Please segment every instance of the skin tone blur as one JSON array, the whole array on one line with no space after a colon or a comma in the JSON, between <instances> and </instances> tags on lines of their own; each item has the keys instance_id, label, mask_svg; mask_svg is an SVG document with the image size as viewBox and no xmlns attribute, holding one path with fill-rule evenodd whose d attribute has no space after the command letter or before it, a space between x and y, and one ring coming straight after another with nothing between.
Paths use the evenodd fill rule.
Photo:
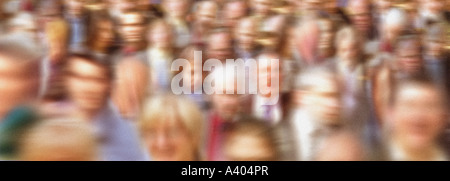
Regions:
<instances>
[{"instance_id":1,"label":"skin tone blur","mask_svg":"<svg viewBox=\"0 0 450 181\"><path fill-rule=\"evenodd\" d=\"M98 31L98 32L95 37L96 37L94 48L95 49L101 51L106 51L107 48L113 44L114 40L114 33L113 26L112 22L108 21L101 21L97 23Z\"/></svg>"},{"instance_id":2,"label":"skin tone blur","mask_svg":"<svg viewBox=\"0 0 450 181\"><path fill-rule=\"evenodd\" d=\"M232 28L235 27L239 20L247 15L247 4L244 2L246 1L233 1L225 4L224 10L223 10L226 22L227 25Z\"/></svg>"},{"instance_id":3,"label":"skin tone blur","mask_svg":"<svg viewBox=\"0 0 450 181\"><path fill-rule=\"evenodd\" d=\"M213 24L216 18L217 13L219 9L219 8L216 3L215 3L211 1L207 1L199 4L198 7L196 14L196 21L201 24L205 24L209 25Z\"/></svg>"},{"instance_id":4,"label":"skin tone blur","mask_svg":"<svg viewBox=\"0 0 450 181\"><path fill-rule=\"evenodd\" d=\"M162 23L158 23L153 29L149 30L148 36L148 40L150 43L150 45L156 48L161 49L163 50L172 48L173 44L173 36L169 27L170 25Z\"/></svg>"},{"instance_id":5,"label":"skin tone blur","mask_svg":"<svg viewBox=\"0 0 450 181\"><path fill-rule=\"evenodd\" d=\"M25 64L16 63L18 59L5 56L0 54L0 76L0 93L0 118L4 117L7 113L17 106L28 103L37 97L37 92L39 84L39 77L37 71L29 71L37 68L37 64L32 65L31 63Z\"/></svg>"},{"instance_id":6,"label":"skin tone blur","mask_svg":"<svg viewBox=\"0 0 450 181\"><path fill-rule=\"evenodd\" d=\"M267 97L271 97L271 95L274 95L279 94L279 90L281 86L282 78L280 74L281 70L280 69L280 59L279 55L267 53L268 54L264 54L259 57L259 60L278 60L278 65L273 66L269 63L259 63L258 68L258 83L262 81L265 88L266 86L271 88L269 93L267 94L262 95L262 96ZM278 85L274 84L272 84L272 79L278 80ZM271 92L274 91L276 92Z\"/></svg>"},{"instance_id":7,"label":"skin tone blur","mask_svg":"<svg viewBox=\"0 0 450 181\"><path fill-rule=\"evenodd\" d=\"M73 16L78 17L82 15L83 15L84 11L85 11L83 5L84 7L85 1L86 0L65 0L64 3L65 7L67 8L66 11L69 14Z\"/></svg>"},{"instance_id":8,"label":"skin tone blur","mask_svg":"<svg viewBox=\"0 0 450 181\"><path fill-rule=\"evenodd\" d=\"M227 32L219 32L211 35L209 38L210 41L208 42L207 53L209 58L213 58L218 59L222 61L224 61L229 58L234 58L232 57L231 57L233 53L232 46L233 48L232 43L231 38L232 40L231 34Z\"/></svg>"},{"instance_id":9,"label":"skin tone blur","mask_svg":"<svg viewBox=\"0 0 450 181\"><path fill-rule=\"evenodd\" d=\"M356 29L360 32L363 37L366 37L371 29L371 25L372 23L370 11L369 6L369 0L350 0L347 8L350 10L350 15L349 13L350 18Z\"/></svg>"},{"instance_id":10,"label":"skin tone blur","mask_svg":"<svg viewBox=\"0 0 450 181\"><path fill-rule=\"evenodd\" d=\"M86 61L80 58L73 58L68 60L69 62L68 68L69 74L66 81L66 86L68 90L70 99L72 100L75 105L81 112L85 117L90 118L96 114L105 105L108 98L110 94L111 82L108 72L105 68L95 64Z\"/></svg>"},{"instance_id":11,"label":"skin tone blur","mask_svg":"<svg viewBox=\"0 0 450 181\"><path fill-rule=\"evenodd\" d=\"M437 90L432 87L417 85L415 86L406 86L398 92L396 102L392 107L391 117L392 119L392 137L397 144L404 150L410 158L417 160L428 160L432 154L433 149L436 148L438 138L446 126L446 110L443 105L442 98Z\"/></svg>"},{"instance_id":12,"label":"skin tone blur","mask_svg":"<svg viewBox=\"0 0 450 181\"><path fill-rule=\"evenodd\" d=\"M333 22L329 20L321 20L320 23L320 28L321 30L319 44L319 53L324 57L331 57L333 54L333 46L334 40L333 42L335 35L333 29Z\"/></svg>"},{"instance_id":13,"label":"skin tone blur","mask_svg":"<svg viewBox=\"0 0 450 181\"><path fill-rule=\"evenodd\" d=\"M238 25L235 30L236 32L236 36L237 46L243 50L246 51L251 51L254 49L255 45L255 38L257 35L257 27L256 22L250 19L242 19L238 24Z\"/></svg>"},{"instance_id":14,"label":"skin tone blur","mask_svg":"<svg viewBox=\"0 0 450 181\"><path fill-rule=\"evenodd\" d=\"M423 66L423 61L421 52L420 43L418 40L409 40L406 42L402 43L398 46L401 46L396 50L397 64L400 70L400 71L408 73L413 75L418 73L422 70Z\"/></svg>"},{"instance_id":15,"label":"skin tone blur","mask_svg":"<svg viewBox=\"0 0 450 181\"><path fill-rule=\"evenodd\" d=\"M358 63L359 51L358 43L352 38L344 40L343 40L338 44L337 53L337 57L339 57L339 60L349 67L353 67Z\"/></svg>"},{"instance_id":16,"label":"skin tone blur","mask_svg":"<svg viewBox=\"0 0 450 181\"><path fill-rule=\"evenodd\" d=\"M120 17L120 29L119 31L122 37L125 41L127 43L131 43L131 44L135 43L139 43L143 40L143 36L145 31L144 18L141 14L137 13L127 13Z\"/></svg>"},{"instance_id":17,"label":"skin tone blur","mask_svg":"<svg viewBox=\"0 0 450 181\"><path fill-rule=\"evenodd\" d=\"M185 161L194 160L195 150L192 138L189 133L179 120L165 120L160 122L160 124L156 124L149 130L145 133L144 137L144 141L152 157L156 161Z\"/></svg>"},{"instance_id":18,"label":"skin tone blur","mask_svg":"<svg viewBox=\"0 0 450 181\"><path fill-rule=\"evenodd\" d=\"M262 137L259 137L255 135L237 134L232 134L227 141L228 143L225 149L225 153L228 160L233 161L274 161L276 156L275 155L273 148L269 142Z\"/></svg>"},{"instance_id":19,"label":"skin tone blur","mask_svg":"<svg viewBox=\"0 0 450 181\"><path fill-rule=\"evenodd\" d=\"M253 12L253 16L254 15L261 17L266 17L270 15L271 11L271 7L273 4L271 0L251 0L250 3L250 7Z\"/></svg>"},{"instance_id":20,"label":"skin tone blur","mask_svg":"<svg viewBox=\"0 0 450 181\"><path fill-rule=\"evenodd\" d=\"M296 100L297 104L301 104L298 106L303 106L307 111L317 118L324 121L322 124L331 125L335 124L339 124L341 103L340 98L340 94L337 82L333 78L329 77L320 77L316 79L317 84L308 91L296 91L294 96Z\"/></svg>"},{"instance_id":21,"label":"skin tone blur","mask_svg":"<svg viewBox=\"0 0 450 181\"><path fill-rule=\"evenodd\" d=\"M165 9L169 17L169 18L180 19L184 19L187 14L189 10L189 4L191 3L190 0L163 0L162 3L163 8Z\"/></svg>"}]
</instances>

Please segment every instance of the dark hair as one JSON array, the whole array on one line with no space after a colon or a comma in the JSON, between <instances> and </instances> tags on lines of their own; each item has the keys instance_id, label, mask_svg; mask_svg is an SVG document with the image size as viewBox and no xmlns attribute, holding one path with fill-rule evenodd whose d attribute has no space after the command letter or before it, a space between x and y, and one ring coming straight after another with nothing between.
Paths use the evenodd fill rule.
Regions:
<instances>
[{"instance_id":1,"label":"dark hair","mask_svg":"<svg viewBox=\"0 0 450 181\"><path fill-rule=\"evenodd\" d=\"M87 62L88 63L95 65L104 69L107 71L109 79L112 80L113 80L115 76L114 73L114 69L112 63L109 62L111 61L99 61L93 54L89 53L73 53L67 56L67 63L65 68L65 72L66 74L69 73L70 69L71 62L75 61L73 60L75 59Z\"/></svg>"}]
</instances>

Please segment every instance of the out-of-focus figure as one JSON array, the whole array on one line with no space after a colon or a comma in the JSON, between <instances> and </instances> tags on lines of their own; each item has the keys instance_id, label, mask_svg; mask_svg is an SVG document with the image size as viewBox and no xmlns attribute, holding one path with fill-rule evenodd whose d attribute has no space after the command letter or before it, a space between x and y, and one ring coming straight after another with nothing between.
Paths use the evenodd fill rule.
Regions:
<instances>
[{"instance_id":1,"label":"out-of-focus figure","mask_svg":"<svg viewBox=\"0 0 450 181\"><path fill-rule=\"evenodd\" d=\"M326 139L321 146L320 150L317 155L314 161L364 161L369 160L362 143L360 139L356 136L350 133L343 132L335 135Z\"/></svg>"},{"instance_id":2,"label":"out-of-focus figure","mask_svg":"<svg viewBox=\"0 0 450 181\"><path fill-rule=\"evenodd\" d=\"M146 21L142 14L136 11L131 11L133 12L128 12L121 15L118 21L119 23L118 31L120 36L122 45L122 49L120 53L122 55L127 55L136 54L141 51L145 48L145 33L146 27L145 25Z\"/></svg>"},{"instance_id":3,"label":"out-of-focus figure","mask_svg":"<svg viewBox=\"0 0 450 181\"><path fill-rule=\"evenodd\" d=\"M173 95L163 95L153 97L145 101L144 108L139 121L140 131L143 143L154 160L159 161L198 161L203 160L202 150L203 146L203 116L197 106L187 98Z\"/></svg>"},{"instance_id":4,"label":"out-of-focus figure","mask_svg":"<svg viewBox=\"0 0 450 181\"><path fill-rule=\"evenodd\" d=\"M319 52L320 56L324 59L330 59L335 55L336 47L334 43L336 30L336 26L335 22L331 19L327 18L320 18L319 22L320 32L321 30L320 36L319 45Z\"/></svg>"},{"instance_id":5,"label":"out-of-focus figure","mask_svg":"<svg viewBox=\"0 0 450 181\"><path fill-rule=\"evenodd\" d=\"M296 27L295 34L295 40L293 43L294 49L293 53L297 63L300 69L305 67L317 65L323 63L323 61L319 55L319 44L321 31L320 33L320 27L318 23L312 20L308 21L305 21Z\"/></svg>"},{"instance_id":6,"label":"out-of-focus figure","mask_svg":"<svg viewBox=\"0 0 450 181\"><path fill-rule=\"evenodd\" d=\"M445 21L445 17L444 13L445 9L445 1L443 0L418 0L419 2L418 16L416 20L416 28L421 30L425 30L430 22L438 22Z\"/></svg>"},{"instance_id":7,"label":"out-of-focus figure","mask_svg":"<svg viewBox=\"0 0 450 181\"><path fill-rule=\"evenodd\" d=\"M67 60L66 71L66 84L69 95L70 101L73 105L74 115L86 120L94 126L96 136L99 141L101 155L100 153L101 160L147 160L141 149L137 132L131 123L121 118L120 114L115 106L109 99L114 75L112 67L108 63L97 61L92 55L86 54L76 54L71 56Z\"/></svg>"},{"instance_id":8,"label":"out-of-focus figure","mask_svg":"<svg viewBox=\"0 0 450 181\"><path fill-rule=\"evenodd\" d=\"M385 143L387 154L385 159L390 160L415 161L425 160L432 161L439 161L448 160L448 156L443 149L439 141L442 134L447 125L447 111L448 113L447 101L445 93L436 86L431 83L423 81L407 81L398 83L392 94L390 102L389 117L385 127Z\"/></svg>"},{"instance_id":9,"label":"out-of-focus figure","mask_svg":"<svg viewBox=\"0 0 450 181\"><path fill-rule=\"evenodd\" d=\"M234 69L228 69L224 68L217 68L209 75L205 78L205 82L209 78L213 80L215 85L224 85L222 86L215 86L211 96L212 108L207 115L206 138L207 160L216 161L224 160L223 149L224 139L232 123L238 120L242 113L244 104L242 105L243 98L242 94L237 94L237 86L235 86L238 78L235 74Z\"/></svg>"},{"instance_id":10,"label":"out-of-focus figure","mask_svg":"<svg viewBox=\"0 0 450 181\"><path fill-rule=\"evenodd\" d=\"M116 67L116 75L112 95L112 99L114 103L117 107L123 118L134 121L137 121L139 115L142 109L143 100L147 97L149 92L148 85L150 83L149 78L149 69L147 65L138 59L134 57L125 57L124 60L120 61Z\"/></svg>"},{"instance_id":11,"label":"out-of-focus figure","mask_svg":"<svg viewBox=\"0 0 450 181\"><path fill-rule=\"evenodd\" d=\"M342 104L343 108L341 111L346 125L350 126L352 131L360 133L367 122L368 110L368 104L366 94L366 83L367 83L365 62L366 58L363 50L362 49L362 42L357 30L356 30L351 27L345 27L337 32L336 39L336 46L337 48L335 62L331 62L331 66L335 69L340 83L340 87L342 90Z\"/></svg>"},{"instance_id":12,"label":"out-of-focus figure","mask_svg":"<svg viewBox=\"0 0 450 181\"><path fill-rule=\"evenodd\" d=\"M412 33L408 33L399 37L395 46L394 51L394 59L383 64L375 72L374 78L372 83L373 87L373 98L377 116L379 120L383 122L388 101L393 86L395 86L398 82L409 79L414 78L420 78L424 76L424 65L422 53L422 42L416 34Z\"/></svg>"},{"instance_id":13,"label":"out-of-focus figure","mask_svg":"<svg viewBox=\"0 0 450 181\"><path fill-rule=\"evenodd\" d=\"M247 2L244 0L230 0L229 2L228 0L224 6L223 11L225 24L231 28L232 30L236 26L240 19L241 19L247 16L248 14L249 8Z\"/></svg>"},{"instance_id":14,"label":"out-of-focus figure","mask_svg":"<svg viewBox=\"0 0 450 181\"><path fill-rule=\"evenodd\" d=\"M190 32L189 25L186 19L187 15L189 12L192 2L192 0L162 0L162 7L164 11L165 15L165 18L168 23L174 27L175 31L175 47L180 48L182 48L189 44L190 36Z\"/></svg>"},{"instance_id":15,"label":"out-of-focus figure","mask_svg":"<svg viewBox=\"0 0 450 181\"><path fill-rule=\"evenodd\" d=\"M363 41L365 41L372 40L376 35L376 28L373 23L372 16L371 1L369 0L349 0L346 8L349 13L349 17L353 26L358 30L361 37Z\"/></svg>"},{"instance_id":16,"label":"out-of-focus figure","mask_svg":"<svg viewBox=\"0 0 450 181\"><path fill-rule=\"evenodd\" d=\"M374 53L374 54L379 52L392 54L394 50L394 46L397 39L401 34L403 32L409 28L407 27L411 27L411 21L408 17L405 11L404 11L400 9L392 9L387 12L386 13L385 18L381 22L379 30L380 29L381 30L380 41L378 49L378 51L374 50L369 50L370 53Z\"/></svg>"},{"instance_id":17,"label":"out-of-focus figure","mask_svg":"<svg viewBox=\"0 0 450 181\"><path fill-rule=\"evenodd\" d=\"M279 160L279 154L278 147L275 135L270 125L260 120L253 118L249 117L247 118L243 118L235 123L227 134L226 139L224 145L225 159L229 161L275 161Z\"/></svg>"},{"instance_id":18,"label":"out-of-focus figure","mask_svg":"<svg viewBox=\"0 0 450 181\"><path fill-rule=\"evenodd\" d=\"M292 153L285 153L291 155L290 160L313 160L317 154L320 145L323 140L333 135L340 130L343 129L344 123L341 116L342 104L340 99L341 93L339 87L338 80L333 72L329 68L323 67L313 67L305 70L297 77L293 98L293 105L290 116L290 120L285 124L284 129L287 135L287 139L292 140L290 149Z\"/></svg>"},{"instance_id":19,"label":"out-of-focus figure","mask_svg":"<svg viewBox=\"0 0 450 181\"><path fill-rule=\"evenodd\" d=\"M174 43L174 34L173 27L162 19L157 19L159 20L155 20L149 25L147 38L149 43L146 52L146 62L150 68L150 84L148 84L152 94L156 94L169 91L170 90L171 82L173 76L173 72L171 72L171 65L173 60L175 60L175 53L176 51Z\"/></svg>"},{"instance_id":20,"label":"out-of-focus figure","mask_svg":"<svg viewBox=\"0 0 450 181\"><path fill-rule=\"evenodd\" d=\"M54 118L44 118L38 121L37 124L28 129L21 139L21 143L19 147L19 152L18 159L25 161L91 161L98 160L98 146L95 139L92 127L87 123L81 120L75 120L65 117Z\"/></svg>"},{"instance_id":21,"label":"out-of-focus figure","mask_svg":"<svg viewBox=\"0 0 450 181\"><path fill-rule=\"evenodd\" d=\"M231 30L227 28L216 28L212 30L211 31L208 37L207 46L206 48L207 58L212 59L217 59L223 62L227 59L231 59L235 58L235 54L233 48L233 38Z\"/></svg>"},{"instance_id":22,"label":"out-of-focus figure","mask_svg":"<svg viewBox=\"0 0 450 181\"><path fill-rule=\"evenodd\" d=\"M99 61L112 61L109 59L113 51L117 49L119 45L117 43L117 32L115 28L114 22L105 11L99 11L92 15L92 20L89 27L88 43L87 44L91 53L96 56Z\"/></svg>"},{"instance_id":23,"label":"out-of-focus figure","mask_svg":"<svg viewBox=\"0 0 450 181\"><path fill-rule=\"evenodd\" d=\"M257 22L254 18L248 17L238 21L238 22L235 29L234 30L235 34L234 39L236 40L236 44L234 45L236 54L238 58L247 59L256 58L257 52L258 54L257 48L256 39L258 35Z\"/></svg>"},{"instance_id":24,"label":"out-of-focus figure","mask_svg":"<svg viewBox=\"0 0 450 181\"><path fill-rule=\"evenodd\" d=\"M85 2L84 0L64 0L64 6L65 10L64 12L64 16L68 23L70 28L69 52L81 52L86 50L87 32L90 19L88 13L88 11L84 8Z\"/></svg>"},{"instance_id":25,"label":"out-of-focus figure","mask_svg":"<svg viewBox=\"0 0 450 181\"><path fill-rule=\"evenodd\" d=\"M216 26L220 24L219 19L219 11L220 9L217 3L213 1L200 1L194 4L193 18L193 22L191 24L191 44L194 44L198 46L204 46L207 40L207 36L210 30Z\"/></svg>"},{"instance_id":26,"label":"out-of-focus figure","mask_svg":"<svg viewBox=\"0 0 450 181\"><path fill-rule=\"evenodd\" d=\"M427 29L423 38L424 42L424 57L425 71L435 84L441 87L448 93L450 93L450 57L449 52L445 50L446 30L445 24L441 23L437 23L439 24L434 24Z\"/></svg>"},{"instance_id":27,"label":"out-of-focus figure","mask_svg":"<svg viewBox=\"0 0 450 181\"><path fill-rule=\"evenodd\" d=\"M18 106L34 103L37 99L39 94L40 79L41 71L40 67L41 61L39 61L42 57L41 51L35 43L19 32L14 34L6 34L0 37L0 74L3 76L0 76L0 121L11 111Z\"/></svg>"}]
</instances>

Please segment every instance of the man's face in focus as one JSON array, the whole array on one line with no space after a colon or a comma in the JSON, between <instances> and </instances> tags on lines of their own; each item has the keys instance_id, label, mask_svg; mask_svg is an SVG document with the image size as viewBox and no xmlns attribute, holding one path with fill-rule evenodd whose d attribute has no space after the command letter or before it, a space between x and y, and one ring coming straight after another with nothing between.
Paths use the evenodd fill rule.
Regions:
<instances>
[{"instance_id":1,"label":"man's face in focus","mask_svg":"<svg viewBox=\"0 0 450 181\"><path fill-rule=\"evenodd\" d=\"M80 58L76 57L76 58L69 59L67 85L69 96L76 105L83 110L88 111L97 111L102 108L105 104L109 96L111 80L107 69L96 64L88 62Z\"/></svg>"},{"instance_id":2,"label":"man's face in focus","mask_svg":"<svg viewBox=\"0 0 450 181\"><path fill-rule=\"evenodd\" d=\"M38 69L38 64L30 63L26 64L20 63L15 63L20 60L9 57L0 54L0 119L4 116L15 107L33 100L37 95L39 88L39 76L38 71L29 71Z\"/></svg>"},{"instance_id":3,"label":"man's face in focus","mask_svg":"<svg viewBox=\"0 0 450 181\"><path fill-rule=\"evenodd\" d=\"M131 43L138 42L142 41L144 36L143 36L145 29L145 24L144 26L145 21L142 15L137 13L127 13L129 14L124 14L120 19L121 24L120 31L123 39L127 42Z\"/></svg>"},{"instance_id":4,"label":"man's face in focus","mask_svg":"<svg viewBox=\"0 0 450 181\"><path fill-rule=\"evenodd\" d=\"M392 109L393 113L392 115L394 136L402 143L406 146L413 149L417 148L417 149L429 147L436 143L438 137L446 126L446 111L443 105L442 98L438 92L431 87L415 86L408 86L399 91L395 104Z\"/></svg>"}]
</instances>

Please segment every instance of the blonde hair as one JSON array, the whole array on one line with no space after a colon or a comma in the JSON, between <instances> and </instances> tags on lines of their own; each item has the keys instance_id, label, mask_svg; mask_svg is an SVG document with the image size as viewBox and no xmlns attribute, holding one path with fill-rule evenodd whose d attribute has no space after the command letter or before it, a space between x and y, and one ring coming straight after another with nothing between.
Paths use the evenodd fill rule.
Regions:
<instances>
[{"instance_id":1,"label":"blonde hair","mask_svg":"<svg viewBox=\"0 0 450 181\"><path fill-rule=\"evenodd\" d=\"M68 44L69 32L69 27L65 21L63 20L57 20L48 23L45 28L49 43L50 43L50 45L54 44L54 42L63 42L63 46L64 45Z\"/></svg>"},{"instance_id":2,"label":"blonde hair","mask_svg":"<svg viewBox=\"0 0 450 181\"><path fill-rule=\"evenodd\" d=\"M29 161L94 161L97 157L97 148L92 128L84 121L77 120L60 117L60 118L43 119L27 132L22 139L19 154L19 159Z\"/></svg>"},{"instance_id":3,"label":"blonde hair","mask_svg":"<svg viewBox=\"0 0 450 181\"><path fill-rule=\"evenodd\" d=\"M188 134L191 138L196 150L194 150L198 157L196 158L200 158L200 150L203 137L203 117L201 112L197 105L187 98L182 96L179 96L168 94L164 95L160 95L151 97L144 101L142 112L139 121L139 129L142 136L149 130L158 124L169 122L173 124L177 124L182 126L182 128L186 130Z\"/></svg>"}]
</instances>

